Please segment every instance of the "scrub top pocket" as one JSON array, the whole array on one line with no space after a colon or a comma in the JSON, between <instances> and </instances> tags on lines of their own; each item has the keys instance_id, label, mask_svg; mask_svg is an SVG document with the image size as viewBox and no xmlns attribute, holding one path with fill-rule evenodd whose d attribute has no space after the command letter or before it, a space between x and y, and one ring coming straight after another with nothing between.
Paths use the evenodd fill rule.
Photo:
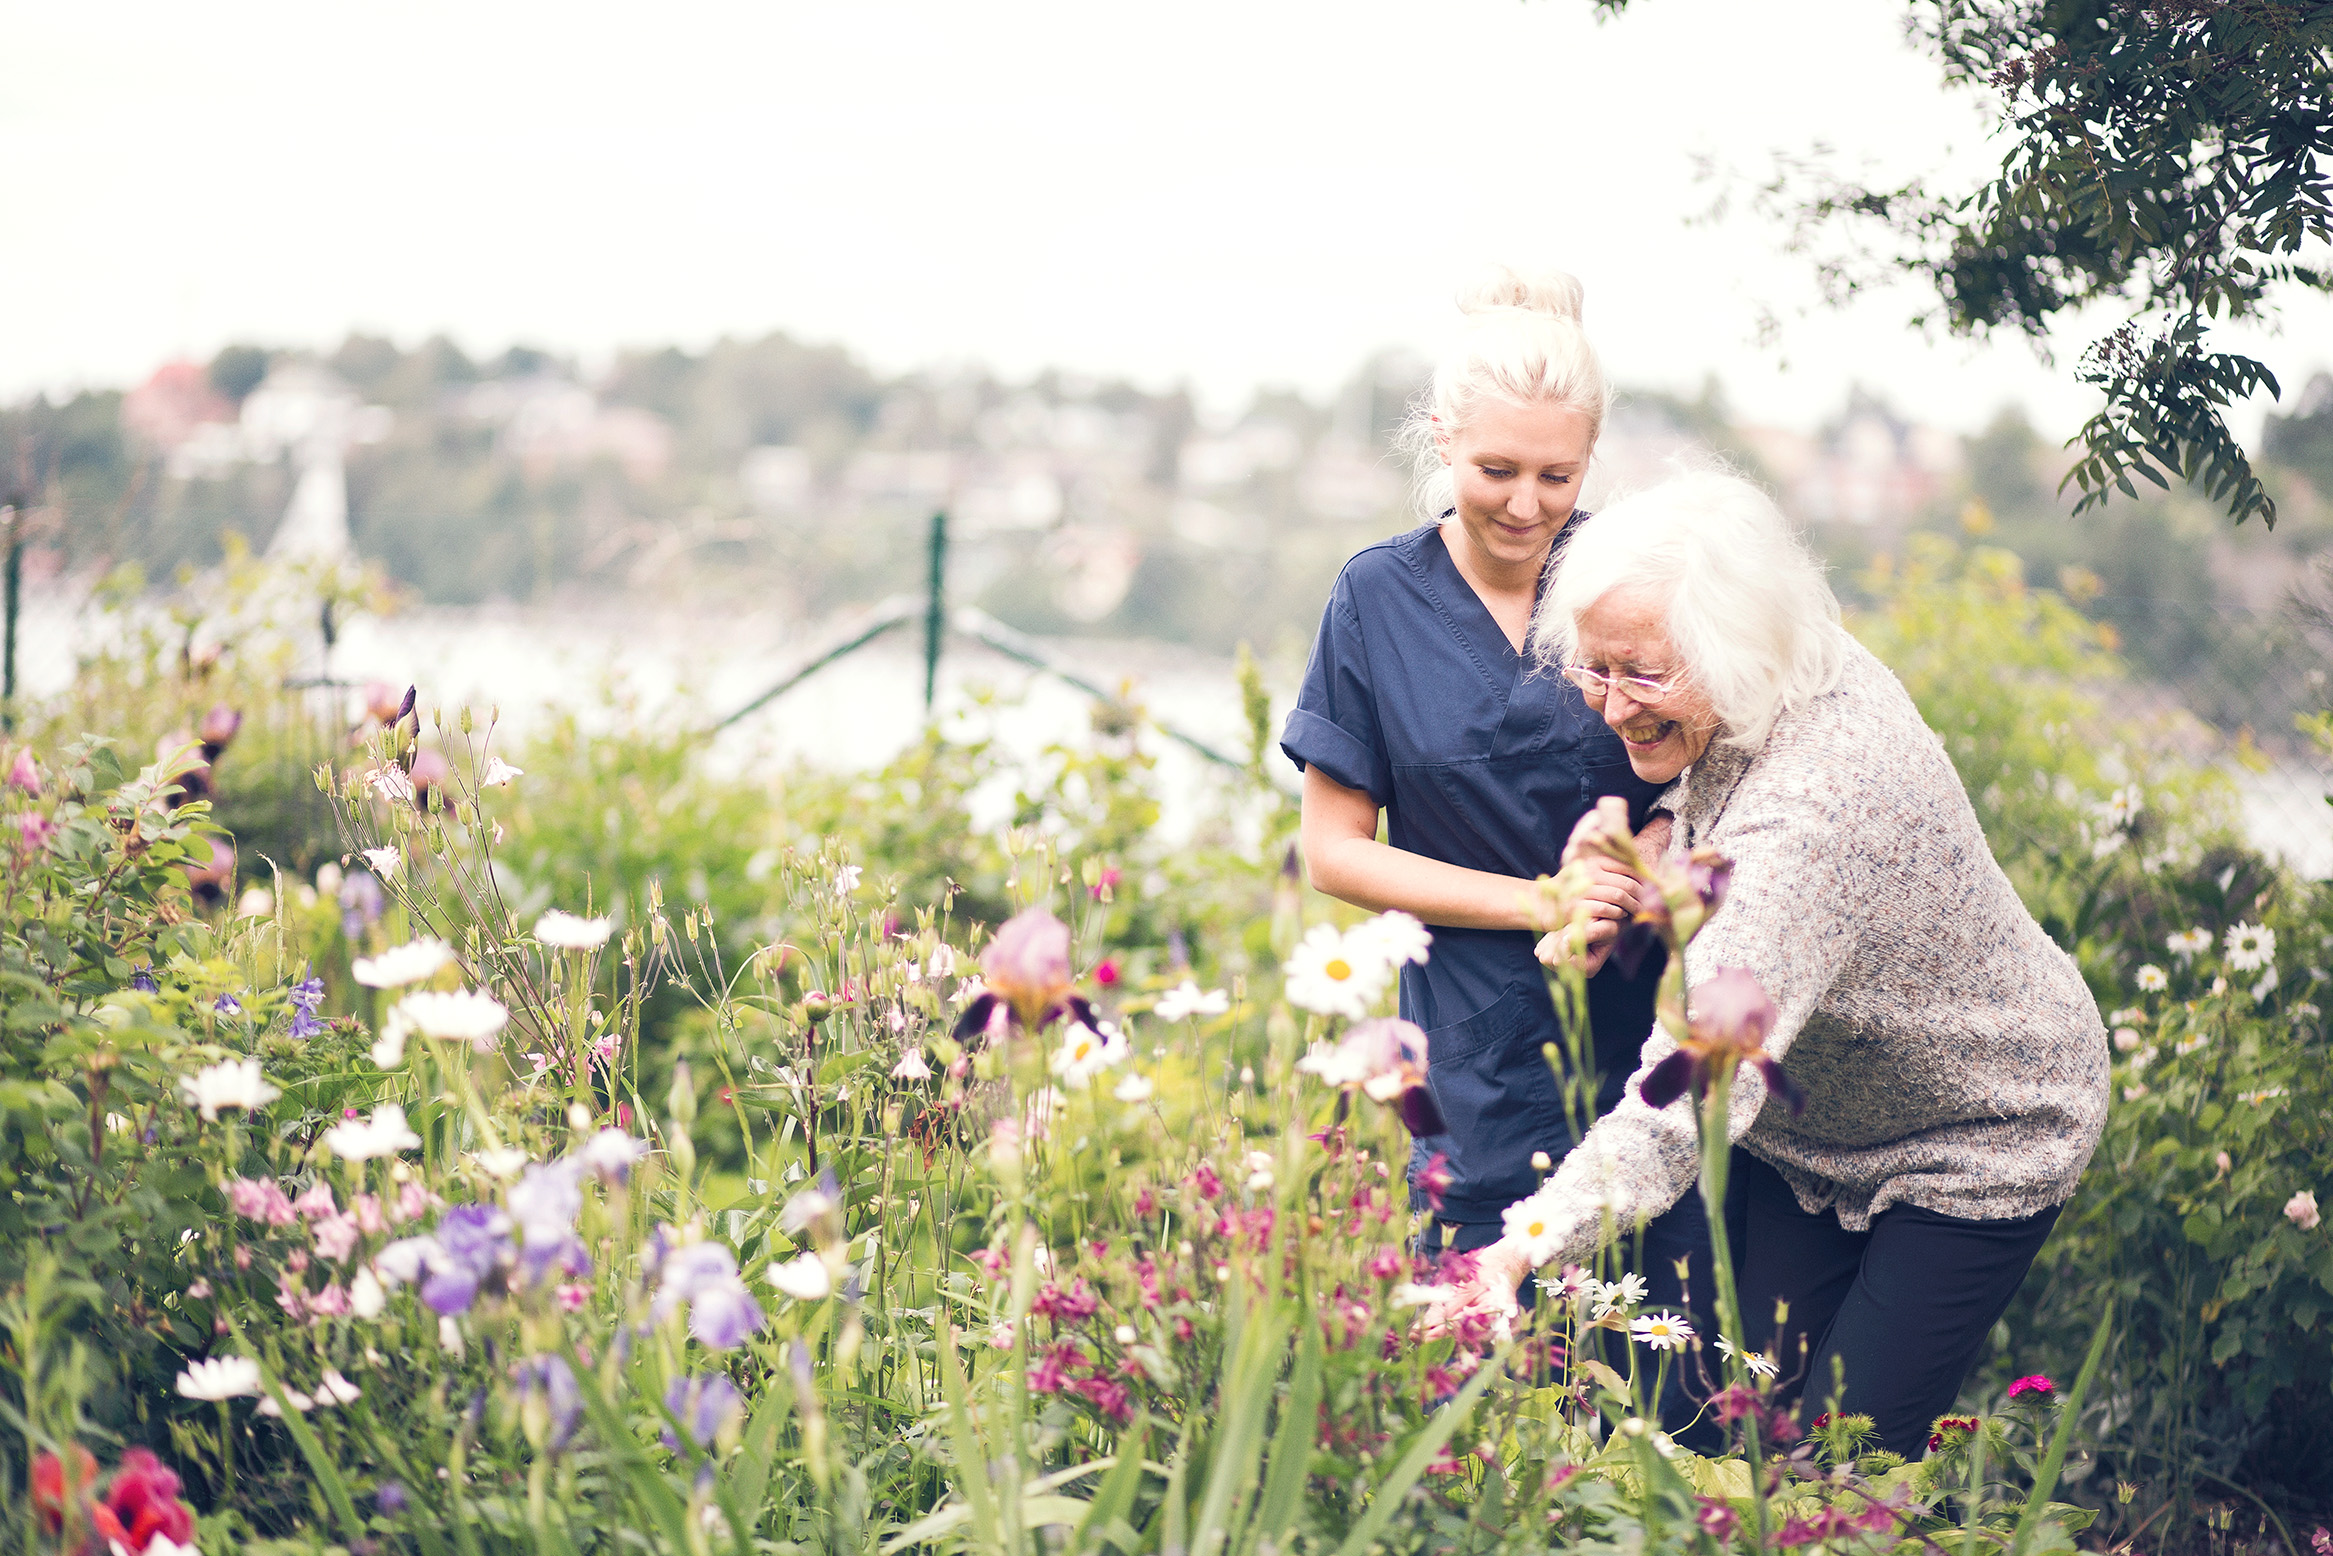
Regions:
<instances>
[{"instance_id":1,"label":"scrub top pocket","mask_svg":"<svg viewBox=\"0 0 2333 1556\"><path fill-rule=\"evenodd\" d=\"M1442 1152L1456 1182L1440 1215L1446 1221L1495 1221L1506 1207L1538 1186L1530 1158L1538 1150L1559 1158L1571 1144L1556 1083L1541 1046L1557 1027L1545 986L1534 980L1511 984L1499 1000L1472 1015L1428 1032L1428 1080L1446 1123L1446 1133L1418 1143L1423 1153Z\"/></svg>"}]
</instances>

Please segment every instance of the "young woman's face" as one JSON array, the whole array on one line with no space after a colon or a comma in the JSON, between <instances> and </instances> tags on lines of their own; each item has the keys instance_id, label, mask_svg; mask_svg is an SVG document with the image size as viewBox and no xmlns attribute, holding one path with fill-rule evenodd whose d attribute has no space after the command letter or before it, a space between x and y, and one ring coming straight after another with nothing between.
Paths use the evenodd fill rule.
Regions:
<instances>
[{"instance_id":1,"label":"young woman's face","mask_svg":"<svg viewBox=\"0 0 2333 1556\"><path fill-rule=\"evenodd\" d=\"M1590 704L1622 738L1634 773L1648 782L1665 783L1700 759L1720 725L1706 694L1687 672L1671 641L1667 624L1667 601L1653 590L1617 588L1601 597L1579 616L1575 663L1568 669Z\"/></svg>"},{"instance_id":2,"label":"young woman's face","mask_svg":"<svg viewBox=\"0 0 2333 1556\"><path fill-rule=\"evenodd\" d=\"M1545 405L1525 407L1490 399L1480 406L1468 424L1443 440L1440 454L1453 471L1457 519L1479 559L1504 567L1537 569L1572 512L1595 440L1589 417L1573 409Z\"/></svg>"}]
</instances>

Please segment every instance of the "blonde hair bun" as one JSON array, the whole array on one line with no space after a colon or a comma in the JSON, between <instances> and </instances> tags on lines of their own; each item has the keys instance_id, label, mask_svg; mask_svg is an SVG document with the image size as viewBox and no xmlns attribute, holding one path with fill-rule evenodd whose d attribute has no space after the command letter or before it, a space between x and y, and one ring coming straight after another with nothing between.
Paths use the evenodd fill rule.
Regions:
<instances>
[{"instance_id":1,"label":"blonde hair bun","mask_svg":"<svg viewBox=\"0 0 2333 1556\"><path fill-rule=\"evenodd\" d=\"M1567 272L1551 269L1524 272L1499 264L1463 286L1455 298L1462 314L1475 316L1501 309L1516 309L1550 316L1577 324L1582 320L1583 288L1579 280Z\"/></svg>"}]
</instances>

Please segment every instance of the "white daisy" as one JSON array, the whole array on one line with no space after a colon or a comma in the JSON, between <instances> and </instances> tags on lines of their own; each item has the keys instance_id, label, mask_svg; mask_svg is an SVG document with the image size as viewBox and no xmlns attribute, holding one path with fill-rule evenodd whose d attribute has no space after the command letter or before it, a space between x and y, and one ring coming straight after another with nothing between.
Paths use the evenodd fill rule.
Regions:
<instances>
[{"instance_id":1,"label":"white daisy","mask_svg":"<svg viewBox=\"0 0 2333 1556\"><path fill-rule=\"evenodd\" d=\"M1506 1208L1502 1218L1504 1238L1521 1250L1535 1269L1551 1260L1561 1248L1562 1227L1551 1198L1544 1193L1536 1193Z\"/></svg>"},{"instance_id":2,"label":"white daisy","mask_svg":"<svg viewBox=\"0 0 2333 1556\"><path fill-rule=\"evenodd\" d=\"M422 991L405 996L394 1010L411 1028L440 1041L466 1041L481 1052L487 1050L508 1020L508 1010L490 995L471 990Z\"/></svg>"},{"instance_id":3,"label":"white daisy","mask_svg":"<svg viewBox=\"0 0 2333 1556\"><path fill-rule=\"evenodd\" d=\"M1084 1085L1102 1070L1115 1066L1131 1056L1131 1046L1113 1023L1102 1021L1091 1027L1082 1022L1071 1022L1061 1046L1051 1057L1051 1071L1070 1085Z\"/></svg>"},{"instance_id":4,"label":"white daisy","mask_svg":"<svg viewBox=\"0 0 2333 1556\"><path fill-rule=\"evenodd\" d=\"M447 943L434 938L425 938L383 952L376 957L355 959L351 971L358 983L375 988L402 987L426 981L454 960L454 955Z\"/></svg>"},{"instance_id":5,"label":"white daisy","mask_svg":"<svg viewBox=\"0 0 2333 1556\"><path fill-rule=\"evenodd\" d=\"M367 1120L346 1119L325 1132L322 1141L340 1158L347 1161L360 1161L393 1156L405 1150L418 1148L423 1142L408 1126L403 1107L393 1104L382 1104Z\"/></svg>"},{"instance_id":6,"label":"white daisy","mask_svg":"<svg viewBox=\"0 0 2333 1556\"><path fill-rule=\"evenodd\" d=\"M596 949L606 942L612 930L612 918L606 916L584 917L559 910L550 910L541 915L534 927L534 937L542 944L562 949L581 950Z\"/></svg>"},{"instance_id":7,"label":"white daisy","mask_svg":"<svg viewBox=\"0 0 2333 1556\"><path fill-rule=\"evenodd\" d=\"M2273 930L2248 923L2239 923L2226 932L2224 946L2228 967L2239 972L2258 971L2273 961L2276 949L2276 937Z\"/></svg>"},{"instance_id":8,"label":"white daisy","mask_svg":"<svg viewBox=\"0 0 2333 1556\"><path fill-rule=\"evenodd\" d=\"M220 1108L233 1108L252 1112L278 1097L280 1092L264 1080L258 1059L245 1059L206 1066L191 1077L181 1078L178 1084L181 1094L190 1105L197 1107L206 1121L216 1121Z\"/></svg>"},{"instance_id":9,"label":"white daisy","mask_svg":"<svg viewBox=\"0 0 2333 1556\"><path fill-rule=\"evenodd\" d=\"M1155 1016L1164 1021L1178 1021L1196 1017L1222 1015L1229 1010L1229 997L1227 991L1220 989L1202 991L1196 981L1186 978L1180 985L1159 996L1153 1008Z\"/></svg>"},{"instance_id":10,"label":"white daisy","mask_svg":"<svg viewBox=\"0 0 2333 1556\"><path fill-rule=\"evenodd\" d=\"M261 1393L260 1370L256 1360L232 1356L200 1360L190 1364L176 1377L176 1391L185 1398L213 1402Z\"/></svg>"},{"instance_id":11,"label":"white daisy","mask_svg":"<svg viewBox=\"0 0 2333 1556\"><path fill-rule=\"evenodd\" d=\"M1292 1004L1315 1013L1358 1020L1365 1016L1385 989L1393 969L1376 937L1363 928L1349 933L1324 924L1310 930L1285 965L1285 994Z\"/></svg>"},{"instance_id":12,"label":"white daisy","mask_svg":"<svg viewBox=\"0 0 2333 1556\"><path fill-rule=\"evenodd\" d=\"M1414 916L1401 910L1388 910L1356 927L1352 934L1363 936L1375 944L1384 960L1391 965L1422 964L1427 961L1432 937L1422 922Z\"/></svg>"},{"instance_id":13,"label":"white daisy","mask_svg":"<svg viewBox=\"0 0 2333 1556\"><path fill-rule=\"evenodd\" d=\"M1776 1360L1766 1353L1746 1353L1741 1356L1742 1364L1753 1376L1770 1379L1776 1377L1779 1369ZM1730 1342L1721 1336L1715 1342L1717 1349L1729 1360L1736 1356L1736 1349Z\"/></svg>"},{"instance_id":14,"label":"white daisy","mask_svg":"<svg viewBox=\"0 0 2333 1556\"><path fill-rule=\"evenodd\" d=\"M1632 1339L1656 1350L1683 1350L1694 1337L1692 1327L1680 1316L1670 1312L1637 1317L1629 1327Z\"/></svg>"},{"instance_id":15,"label":"white daisy","mask_svg":"<svg viewBox=\"0 0 2333 1556\"><path fill-rule=\"evenodd\" d=\"M2143 992L2160 992L2168 987L2168 977L2164 969L2154 964L2144 964L2137 970L2136 979L2137 987Z\"/></svg>"}]
</instances>

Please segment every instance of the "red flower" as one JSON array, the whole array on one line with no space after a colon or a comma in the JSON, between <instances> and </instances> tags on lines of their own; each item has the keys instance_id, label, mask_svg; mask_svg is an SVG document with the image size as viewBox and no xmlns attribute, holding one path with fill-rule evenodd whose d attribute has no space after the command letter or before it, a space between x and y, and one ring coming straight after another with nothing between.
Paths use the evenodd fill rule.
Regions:
<instances>
[{"instance_id":1,"label":"red flower","mask_svg":"<svg viewBox=\"0 0 2333 1556\"><path fill-rule=\"evenodd\" d=\"M1969 1417L1941 1416L1933 1424L1928 1446L1931 1451L1937 1450L1958 1439L1958 1435L1976 1432L1980 1424L1977 1418Z\"/></svg>"},{"instance_id":2,"label":"red flower","mask_svg":"<svg viewBox=\"0 0 2333 1556\"><path fill-rule=\"evenodd\" d=\"M2045 1375L2034 1374L2021 1377L2013 1381L2007 1389L2007 1398L2014 1399L2029 1393L2054 1397L2055 1383Z\"/></svg>"},{"instance_id":3,"label":"red flower","mask_svg":"<svg viewBox=\"0 0 2333 1556\"><path fill-rule=\"evenodd\" d=\"M69 1450L72 1458L71 1485L68 1491L66 1464L53 1453L43 1450L35 1459L32 1477L32 1494L34 1508L47 1532L56 1533L62 1526L67 1505L85 1500L93 1488L97 1477L97 1464L88 1450L76 1444Z\"/></svg>"},{"instance_id":4,"label":"red flower","mask_svg":"<svg viewBox=\"0 0 2333 1556\"><path fill-rule=\"evenodd\" d=\"M194 1524L191 1508L176 1499L180 1481L150 1450L136 1446L125 1452L106 1496L106 1505L126 1535L123 1541L131 1551L144 1551L156 1533L167 1535L173 1543L184 1544L191 1539Z\"/></svg>"}]
</instances>

